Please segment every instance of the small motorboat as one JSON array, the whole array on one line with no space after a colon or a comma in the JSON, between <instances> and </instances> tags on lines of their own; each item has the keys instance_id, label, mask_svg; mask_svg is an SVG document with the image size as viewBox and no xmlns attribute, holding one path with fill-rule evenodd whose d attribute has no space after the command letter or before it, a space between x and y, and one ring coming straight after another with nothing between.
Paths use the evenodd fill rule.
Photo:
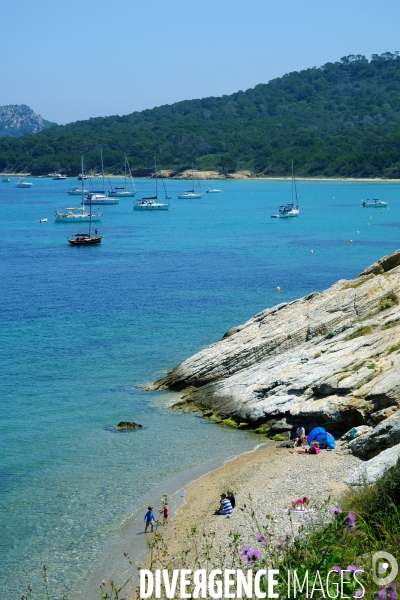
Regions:
<instances>
[{"instance_id":1,"label":"small motorboat","mask_svg":"<svg viewBox=\"0 0 400 600\"><path fill-rule=\"evenodd\" d=\"M207 193L219 193L222 191L219 189L207 189Z\"/></svg>"},{"instance_id":2,"label":"small motorboat","mask_svg":"<svg viewBox=\"0 0 400 600\"><path fill-rule=\"evenodd\" d=\"M363 207L375 207L379 208L386 207L390 204L389 203L388 201L384 201L377 199L369 200L368 198L367 200L362 202Z\"/></svg>"},{"instance_id":3,"label":"small motorboat","mask_svg":"<svg viewBox=\"0 0 400 600\"><path fill-rule=\"evenodd\" d=\"M30 188L33 184L30 182L25 181L23 178L18 178L16 186L18 188Z\"/></svg>"},{"instance_id":4,"label":"small motorboat","mask_svg":"<svg viewBox=\"0 0 400 600\"><path fill-rule=\"evenodd\" d=\"M42 219L39 219L38 222L41 223L47 222L49 220L46 218Z\"/></svg>"},{"instance_id":5,"label":"small motorboat","mask_svg":"<svg viewBox=\"0 0 400 600\"><path fill-rule=\"evenodd\" d=\"M70 195L77 195L81 196L82 194L82 188L76 187L74 188L69 188L67 192ZM83 193L86 197L89 193L89 191L85 189L83 189Z\"/></svg>"},{"instance_id":6,"label":"small motorboat","mask_svg":"<svg viewBox=\"0 0 400 600\"><path fill-rule=\"evenodd\" d=\"M53 180L64 180L68 177L66 175L62 175L57 173L54 173L52 177Z\"/></svg>"}]
</instances>

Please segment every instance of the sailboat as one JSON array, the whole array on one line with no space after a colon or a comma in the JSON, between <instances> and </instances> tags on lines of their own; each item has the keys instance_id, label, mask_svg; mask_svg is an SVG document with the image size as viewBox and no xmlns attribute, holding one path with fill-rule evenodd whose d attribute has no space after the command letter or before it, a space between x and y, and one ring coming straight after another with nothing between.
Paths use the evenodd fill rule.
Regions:
<instances>
[{"instance_id":1,"label":"sailboat","mask_svg":"<svg viewBox=\"0 0 400 600\"><path fill-rule=\"evenodd\" d=\"M143 198L133 204L133 210L169 210L169 203L164 203L158 202L158 183L157 172L156 157L154 157L155 184L156 186L155 196L151 197ZM164 189L166 194L166 198L170 198L167 195L164 182L163 181Z\"/></svg>"},{"instance_id":2,"label":"sailboat","mask_svg":"<svg viewBox=\"0 0 400 600\"><path fill-rule=\"evenodd\" d=\"M101 167L102 173L100 177L102 181L102 190L94 190L90 192L87 197L83 202L84 204L97 205L110 205L119 204L119 197L109 197L105 195L104 186L104 173L103 154L102 149L100 149Z\"/></svg>"},{"instance_id":3,"label":"sailboat","mask_svg":"<svg viewBox=\"0 0 400 600\"><path fill-rule=\"evenodd\" d=\"M58 222L81 222L100 221L102 216L101 212L92 213L87 211L83 202L85 195L88 191L84 189L84 181L82 177L81 182L81 187L80 194L82 198L82 202L80 207L74 207L66 208L63 212L56 209L55 214L55 221ZM83 159L83 154L81 157L81 163L82 173L84 168ZM75 192L76 190L79 188L75 188Z\"/></svg>"},{"instance_id":4,"label":"sailboat","mask_svg":"<svg viewBox=\"0 0 400 600\"><path fill-rule=\"evenodd\" d=\"M109 192L109 197L134 197L136 194L136 190L129 165L126 154L124 153L125 162L124 163L124 187L116 187ZM129 176L132 180L133 186L132 190L127 189L126 181L127 177L127 166L129 171Z\"/></svg>"},{"instance_id":5,"label":"sailboat","mask_svg":"<svg viewBox=\"0 0 400 600\"><path fill-rule=\"evenodd\" d=\"M97 229L95 229L95 235L93 236L91 235L92 219L92 207L90 203L89 220L89 229L88 233L80 233L74 234L71 238L67 238L70 245L77 246L81 246L96 245L101 244L102 237L97 234ZM83 201L84 180L82 177L82 203ZM83 174L83 155L81 155L81 160L82 172Z\"/></svg>"},{"instance_id":6,"label":"sailboat","mask_svg":"<svg viewBox=\"0 0 400 600\"><path fill-rule=\"evenodd\" d=\"M293 158L292 160L291 168L292 176L292 200L290 204L279 206L279 213L270 217L275 218L282 218L295 217L299 215L300 209L299 211L298 197L295 177L294 175ZM294 200L296 201L296 205L294 204Z\"/></svg>"},{"instance_id":7,"label":"sailboat","mask_svg":"<svg viewBox=\"0 0 400 600\"><path fill-rule=\"evenodd\" d=\"M192 199L201 198L204 194L201 190L201 186L199 181L197 177L197 179L198 185L199 183L200 192L195 193L194 186L194 178L195 180L193 164L192 167L192 189L178 194L177 197L181 199Z\"/></svg>"}]
</instances>

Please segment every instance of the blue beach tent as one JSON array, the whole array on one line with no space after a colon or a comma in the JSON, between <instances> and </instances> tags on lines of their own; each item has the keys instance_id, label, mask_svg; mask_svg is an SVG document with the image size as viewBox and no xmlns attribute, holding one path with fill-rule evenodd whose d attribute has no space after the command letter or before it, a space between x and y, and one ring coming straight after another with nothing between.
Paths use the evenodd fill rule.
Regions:
<instances>
[{"instance_id":1,"label":"blue beach tent","mask_svg":"<svg viewBox=\"0 0 400 600\"><path fill-rule=\"evenodd\" d=\"M308 442L311 446L312 441L318 441L320 448L326 448L335 449L335 441L332 434L328 433L324 428L320 427L315 427L308 435Z\"/></svg>"}]
</instances>

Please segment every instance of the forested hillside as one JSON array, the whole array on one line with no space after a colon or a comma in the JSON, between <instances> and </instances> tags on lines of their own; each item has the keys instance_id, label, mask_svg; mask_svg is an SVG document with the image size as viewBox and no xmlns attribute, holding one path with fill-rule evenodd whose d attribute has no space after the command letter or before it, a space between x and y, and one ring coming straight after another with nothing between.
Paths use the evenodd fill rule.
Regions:
<instances>
[{"instance_id":1,"label":"forested hillside","mask_svg":"<svg viewBox=\"0 0 400 600\"><path fill-rule=\"evenodd\" d=\"M87 168L99 170L99 148L103 146L105 166L108 172L120 173L123 165L123 152L127 153L132 168L139 171L150 168L155 154L162 168L180 169L189 166L193 161L198 169L219 170L226 173L246 169L258 174L273 175L288 175L292 157L298 176L383 177L400 177L400 56L397 52L372 55L371 61L360 55L344 57L340 61L298 72L293 72L251 89L226 96L184 101L120 117L95 118L48 129L34 135L26 135L18 139L7 138L0 140L0 170L10 172L27 171L37 175L57 171L75 175L79 170L79 153L84 150Z\"/></svg>"}]
</instances>

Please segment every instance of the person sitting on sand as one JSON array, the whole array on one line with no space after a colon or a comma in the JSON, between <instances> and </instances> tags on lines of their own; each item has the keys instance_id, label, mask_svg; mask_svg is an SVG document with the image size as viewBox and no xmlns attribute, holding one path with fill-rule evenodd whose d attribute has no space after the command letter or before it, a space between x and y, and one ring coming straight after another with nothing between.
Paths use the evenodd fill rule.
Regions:
<instances>
[{"instance_id":1,"label":"person sitting on sand","mask_svg":"<svg viewBox=\"0 0 400 600\"><path fill-rule=\"evenodd\" d=\"M145 532L146 534L149 524L151 527L151 532L153 532L154 528L155 518L153 512L152 513L153 508L152 506L148 506L148 511L145 515L144 520L146 524L145 527Z\"/></svg>"},{"instance_id":2,"label":"person sitting on sand","mask_svg":"<svg viewBox=\"0 0 400 600\"><path fill-rule=\"evenodd\" d=\"M227 498L230 502L232 507L232 509L234 509L236 504L235 498L233 492L228 490L227 493Z\"/></svg>"},{"instance_id":3,"label":"person sitting on sand","mask_svg":"<svg viewBox=\"0 0 400 600\"><path fill-rule=\"evenodd\" d=\"M291 503L287 508L293 510L306 510L307 507L309 503L309 499L306 497L297 497L293 499Z\"/></svg>"},{"instance_id":4,"label":"person sitting on sand","mask_svg":"<svg viewBox=\"0 0 400 600\"><path fill-rule=\"evenodd\" d=\"M231 515L232 513L232 506L225 493L222 493L220 497L220 505L218 509L216 510L214 514L223 515Z\"/></svg>"},{"instance_id":5,"label":"person sitting on sand","mask_svg":"<svg viewBox=\"0 0 400 600\"><path fill-rule=\"evenodd\" d=\"M296 438L295 436L293 447L297 446L301 446L305 438L305 430L303 427L299 426L296 430Z\"/></svg>"}]
</instances>

